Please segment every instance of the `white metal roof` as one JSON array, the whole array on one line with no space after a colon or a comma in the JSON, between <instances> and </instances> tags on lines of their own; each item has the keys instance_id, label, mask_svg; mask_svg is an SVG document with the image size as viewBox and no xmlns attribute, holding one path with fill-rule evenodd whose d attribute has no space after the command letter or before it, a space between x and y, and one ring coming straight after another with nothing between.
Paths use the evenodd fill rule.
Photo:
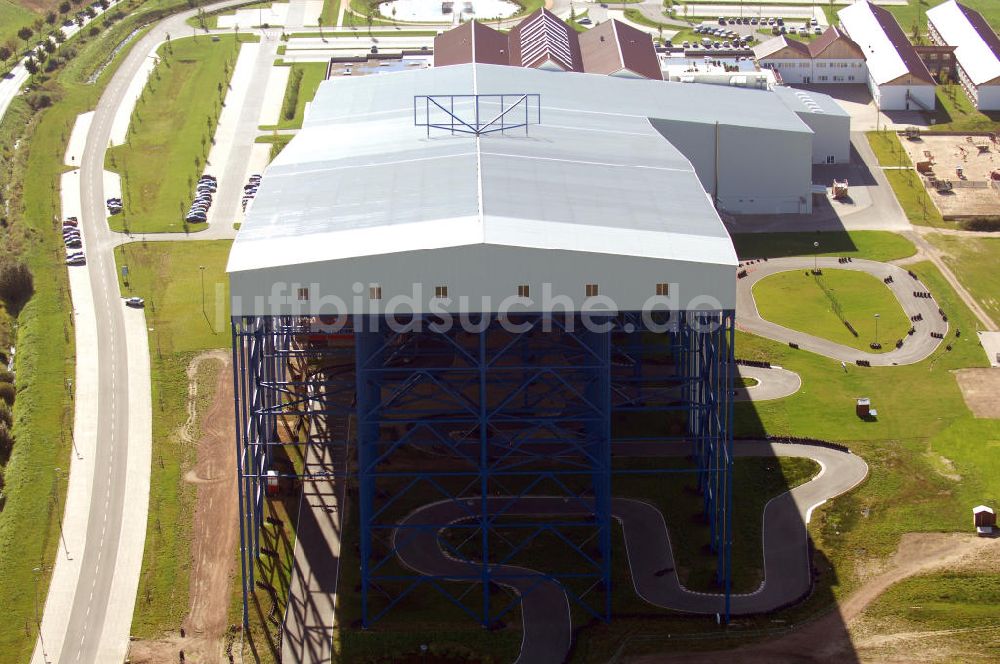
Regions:
<instances>
[{"instance_id":1,"label":"white metal roof","mask_svg":"<svg viewBox=\"0 0 1000 664\"><path fill-rule=\"evenodd\" d=\"M857 2L839 10L838 15L844 29L852 40L861 48L865 56L869 73L878 85L888 83L909 73L929 75L910 44L906 42L905 35L901 39L892 40L887 32L892 26L884 26L877 13L885 12L865 0L858 0ZM884 21L895 21L887 12L882 14ZM923 66L923 72L913 71Z\"/></svg>"},{"instance_id":2,"label":"white metal roof","mask_svg":"<svg viewBox=\"0 0 1000 664\"><path fill-rule=\"evenodd\" d=\"M481 64L467 64L362 77L340 77L321 83L305 125L266 170L254 202L234 242L228 264L234 295L246 299L267 293L270 285L291 279L323 280L342 297L351 280L378 279L388 292L410 279L424 283L453 283L484 291L510 292L503 280L525 275L577 287L600 274L621 307L640 306L655 277L676 278L732 307L736 256L730 238L689 160L653 127L650 117L677 119L686 123L734 125L799 135L813 133L777 96L758 91ZM502 134L475 136L415 126L416 95L539 94L541 123ZM455 114L470 117L473 102L457 100ZM500 112L496 101L481 103L482 113Z\"/></svg>"},{"instance_id":3,"label":"white metal roof","mask_svg":"<svg viewBox=\"0 0 1000 664\"><path fill-rule=\"evenodd\" d=\"M772 92L790 109L798 113L809 113L829 115L849 119L850 115L830 96L812 91L784 86L776 86Z\"/></svg>"},{"instance_id":4,"label":"white metal roof","mask_svg":"<svg viewBox=\"0 0 1000 664\"><path fill-rule=\"evenodd\" d=\"M795 132L811 132L783 103L769 95L717 86L698 86L478 64L406 71L373 77L338 78L321 84L306 125L272 163L235 241L228 270L235 271L435 247L495 242L517 246L570 249L640 257L678 258L724 263L736 261L728 236L688 160L650 125L648 115L680 116L689 121L727 121ZM505 135L455 135L414 126L414 95L473 92L541 93L541 124Z\"/></svg>"},{"instance_id":5,"label":"white metal roof","mask_svg":"<svg viewBox=\"0 0 1000 664\"><path fill-rule=\"evenodd\" d=\"M988 513L993 514L994 510L989 507L984 505L980 505L972 509L974 514L983 513Z\"/></svg>"},{"instance_id":6,"label":"white metal roof","mask_svg":"<svg viewBox=\"0 0 1000 664\"><path fill-rule=\"evenodd\" d=\"M1000 59L981 34L977 30L959 4L954 0L950 0L927 11L927 19L932 23L946 45L956 46L955 55L959 63L976 86L1000 78Z\"/></svg>"}]
</instances>

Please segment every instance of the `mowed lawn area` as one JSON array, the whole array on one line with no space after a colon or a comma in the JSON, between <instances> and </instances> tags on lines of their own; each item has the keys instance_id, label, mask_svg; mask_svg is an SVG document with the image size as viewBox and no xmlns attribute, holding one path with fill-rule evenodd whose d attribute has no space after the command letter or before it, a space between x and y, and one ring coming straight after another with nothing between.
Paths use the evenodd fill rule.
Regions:
<instances>
[{"instance_id":1,"label":"mowed lawn area","mask_svg":"<svg viewBox=\"0 0 1000 664\"><path fill-rule=\"evenodd\" d=\"M153 456L149 516L141 579L131 633L144 638L155 638L180 624L188 609L191 532L196 488L183 477L195 460L195 447L183 443L177 433L186 420L188 378L185 372L191 360L203 350L229 347L228 284L224 270L231 241L129 243L115 253L120 282L122 265L129 266L129 286L121 282L122 295L134 294L145 298L151 360L153 408ZM216 373L204 364L198 374L199 408L206 406L214 389ZM201 294L202 275L204 279L205 305L203 311Z\"/></svg>"},{"instance_id":2,"label":"mowed lawn area","mask_svg":"<svg viewBox=\"0 0 1000 664\"><path fill-rule=\"evenodd\" d=\"M17 32L24 26L31 26L34 21L42 16L37 15L21 5L10 0L0 0L0 46L13 41L19 50L24 50L24 42L17 38ZM15 58L11 57L6 64L0 64L0 73L7 71L14 63Z\"/></svg>"},{"instance_id":3,"label":"mowed lawn area","mask_svg":"<svg viewBox=\"0 0 1000 664\"><path fill-rule=\"evenodd\" d=\"M940 234L935 233L926 237L944 253L943 258L962 284L973 296L995 322L1000 324L1000 238L980 238Z\"/></svg>"},{"instance_id":4,"label":"mowed lawn area","mask_svg":"<svg viewBox=\"0 0 1000 664\"><path fill-rule=\"evenodd\" d=\"M278 125L270 125L262 128L271 129L301 128L303 122L304 110L306 103L311 102L316 94L319 84L325 79L326 63L297 63L291 65L291 72L289 76Z\"/></svg>"},{"instance_id":5,"label":"mowed lawn area","mask_svg":"<svg viewBox=\"0 0 1000 664\"><path fill-rule=\"evenodd\" d=\"M906 336L910 323L891 291L875 277L859 271L827 269L819 277L799 271L783 272L766 277L754 286L753 293L760 315L771 322L854 348L871 351L869 344L875 340L875 315L879 314L878 327L878 340L883 346L883 351L893 350L895 341ZM851 333L844 320L851 324L859 336Z\"/></svg>"},{"instance_id":6,"label":"mowed lawn area","mask_svg":"<svg viewBox=\"0 0 1000 664\"><path fill-rule=\"evenodd\" d=\"M239 45L234 35L223 35L216 41L206 36L173 40L159 48L160 62L152 74L132 117L128 143L108 150L106 167L121 174L125 212L110 218L111 229L135 232L178 232L202 230L205 224L193 224L186 228L184 217L192 199L195 185L204 168L229 78L235 65Z\"/></svg>"}]
</instances>

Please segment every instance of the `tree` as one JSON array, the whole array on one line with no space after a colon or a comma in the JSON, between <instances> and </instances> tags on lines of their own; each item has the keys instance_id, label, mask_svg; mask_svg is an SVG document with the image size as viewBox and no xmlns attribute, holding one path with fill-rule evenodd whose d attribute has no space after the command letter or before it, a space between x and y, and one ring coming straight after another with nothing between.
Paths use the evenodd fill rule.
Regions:
<instances>
[{"instance_id":1,"label":"tree","mask_svg":"<svg viewBox=\"0 0 1000 664\"><path fill-rule=\"evenodd\" d=\"M66 14L70 11L71 7L70 3L65 0L59 5L58 10L60 14Z\"/></svg>"},{"instance_id":2,"label":"tree","mask_svg":"<svg viewBox=\"0 0 1000 664\"><path fill-rule=\"evenodd\" d=\"M56 45L54 41L50 39L48 39L43 43L43 47L46 52L52 54L56 49Z\"/></svg>"},{"instance_id":3,"label":"tree","mask_svg":"<svg viewBox=\"0 0 1000 664\"><path fill-rule=\"evenodd\" d=\"M9 312L15 317L34 293L32 273L25 263L18 261L9 261L0 266L0 296Z\"/></svg>"},{"instance_id":4,"label":"tree","mask_svg":"<svg viewBox=\"0 0 1000 664\"><path fill-rule=\"evenodd\" d=\"M24 66L26 70L30 74L35 75L38 71L38 64L30 56L24 60Z\"/></svg>"},{"instance_id":5,"label":"tree","mask_svg":"<svg viewBox=\"0 0 1000 664\"><path fill-rule=\"evenodd\" d=\"M0 63L5 63L13 54L12 50L7 46L3 44L0 48Z\"/></svg>"},{"instance_id":6,"label":"tree","mask_svg":"<svg viewBox=\"0 0 1000 664\"><path fill-rule=\"evenodd\" d=\"M45 21L50 25L54 25L57 19L57 15L53 12L48 12L45 17Z\"/></svg>"},{"instance_id":7,"label":"tree","mask_svg":"<svg viewBox=\"0 0 1000 664\"><path fill-rule=\"evenodd\" d=\"M33 36L34 32L30 27L24 26L18 30L17 34L18 38L19 38L27 44L27 41Z\"/></svg>"},{"instance_id":8,"label":"tree","mask_svg":"<svg viewBox=\"0 0 1000 664\"><path fill-rule=\"evenodd\" d=\"M4 424L0 423L0 462L6 463L10 457L14 443L14 438L7 426Z\"/></svg>"},{"instance_id":9,"label":"tree","mask_svg":"<svg viewBox=\"0 0 1000 664\"><path fill-rule=\"evenodd\" d=\"M12 406L16 397L16 391L13 385L9 383L0 383L0 401L5 402L8 406Z\"/></svg>"}]
</instances>

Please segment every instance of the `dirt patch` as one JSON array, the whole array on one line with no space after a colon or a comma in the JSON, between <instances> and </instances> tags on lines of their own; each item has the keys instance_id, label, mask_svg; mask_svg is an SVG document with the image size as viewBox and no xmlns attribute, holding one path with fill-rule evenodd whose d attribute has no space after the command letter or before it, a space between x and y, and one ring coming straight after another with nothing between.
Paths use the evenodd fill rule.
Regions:
<instances>
[{"instance_id":1,"label":"dirt patch","mask_svg":"<svg viewBox=\"0 0 1000 664\"><path fill-rule=\"evenodd\" d=\"M183 441L197 445L197 461L184 480L198 485L192 536L189 611L182 625L183 632L156 640L133 642L130 649L131 661L135 664L176 663L183 651L184 661L194 664L220 664L228 659L223 654L223 640L228 624L227 616L230 600L230 585L238 537L235 457L233 453L233 388L228 354L221 350L198 355L188 366L188 418L178 434ZM199 367L207 361L218 366L214 397L207 411L199 419L197 411ZM200 420L201 434L195 433Z\"/></svg>"},{"instance_id":2,"label":"dirt patch","mask_svg":"<svg viewBox=\"0 0 1000 664\"><path fill-rule=\"evenodd\" d=\"M991 171L1000 170L1000 144L994 142L987 136L954 136L922 134L920 140L912 141L900 135L900 141L914 165L929 159L932 163L933 174L937 179L951 181L955 188L949 194L939 194L930 189L932 199L944 215L995 215L1000 201L1000 192L989 184ZM980 144L987 147L986 152L979 151ZM960 185L975 185L982 188L965 187ZM958 176L959 167L962 171L963 179Z\"/></svg>"},{"instance_id":3,"label":"dirt patch","mask_svg":"<svg viewBox=\"0 0 1000 664\"><path fill-rule=\"evenodd\" d=\"M969 368L955 371L956 378L966 404L977 418L1000 418L1000 368Z\"/></svg>"},{"instance_id":4,"label":"dirt patch","mask_svg":"<svg viewBox=\"0 0 1000 664\"><path fill-rule=\"evenodd\" d=\"M904 535L897 550L884 571L866 582L840 605L839 609L789 634L761 643L721 652L707 653L685 653L647 656L630 660L643 663L694 661L704 664L733 664L772 664L776 662L803 662L816 663L861 661L930 661L939 657L924 658L915 656L913 649L902 653L900 660L892 657L870 659L858 651L850 633L844 627L861 614L863 610L892 585L906 578L935 569L954 566L982 555L994 555L1000 546L1000 540L979 538L972 535L953 533L921 533ZM889 639L882 642L872 641L882 648L893 641Z\"/></svg>"}]
</instances>

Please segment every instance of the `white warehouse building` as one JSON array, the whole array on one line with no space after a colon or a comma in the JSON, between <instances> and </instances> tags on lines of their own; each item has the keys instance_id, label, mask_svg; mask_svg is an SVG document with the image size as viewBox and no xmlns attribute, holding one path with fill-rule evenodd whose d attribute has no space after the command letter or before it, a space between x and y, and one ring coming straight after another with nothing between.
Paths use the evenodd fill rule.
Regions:
<instances>
[{"instance_id":1,"label":"white warehouse building","mask_svg":"<svg viewBox=\"0 0 1000 664\"><path fill-rule=\"evenodd\" d=\"M368 279L379 284L387 298L415 278L400 259L441 246L453 247L448 256L464 256L462 263L420 260L423 284L467 282L479 293L507 296L512 288L495 277L508 270L513 281L531 269L512 261L503 245L521 245L519 256L560 248L565 252L532 262L565 268L567 283L583 283L592 270L615 274L608 251L634 256L633 268L653 275L667 259L681 263L702 252L709 259L687 267L695 280L724 302L731 296L731 247L717 210L737 214L809 213L812 209L812 163L846 159L849 142L848 116L825 95L810 93L817 101L786 98L784 93L476 63L400 71L371 76L336 77L321 84L302 129L271 164L234 245L229 265L235 304L295 275L299 282L338 283L341 291L326 293L351 301L350 284ZM507 108L520 95L529 95L531 124L525 129L483 135L474 145L467 136L420 127L428 97L502 94ZM601 292L628 306L629 283L610 277L601 282ZM523 107L505 114L506 123L526 114ZM381 215L386 219L376 225L356 221ZM296 254L294 271L287 270L288 254ZM499 101L481 112L501 113ZM579 288L552 284L568 293Z\"/></svg>"},{"instance_id":2,"label":"white warehouse building","mask_svg":"<svg viewBox=\"0 0 1000 664\"><path fill-rule=\"evenodd\" d=\"M928 31L931 38L935 43L955 47L955 57L957 62L958 78L967 94L979 110L1000 110L1000 39L980 13L953 0L950 0L927 11Z\"/></svg>"},{"instance_id":3,"label":"white warehouse building","mask_svg":"<svg viewBox=\"0 0 1000 664\"><path fill-rule=\"evenodd\" d=\"M933 110L936 104L935 81L904 32L890 12L865 0L860 0L838 11L841 27L848 37L859 46L865 55L868 74L868 85L874 100L881 110Z\"/></svg>"}]
</instances>

